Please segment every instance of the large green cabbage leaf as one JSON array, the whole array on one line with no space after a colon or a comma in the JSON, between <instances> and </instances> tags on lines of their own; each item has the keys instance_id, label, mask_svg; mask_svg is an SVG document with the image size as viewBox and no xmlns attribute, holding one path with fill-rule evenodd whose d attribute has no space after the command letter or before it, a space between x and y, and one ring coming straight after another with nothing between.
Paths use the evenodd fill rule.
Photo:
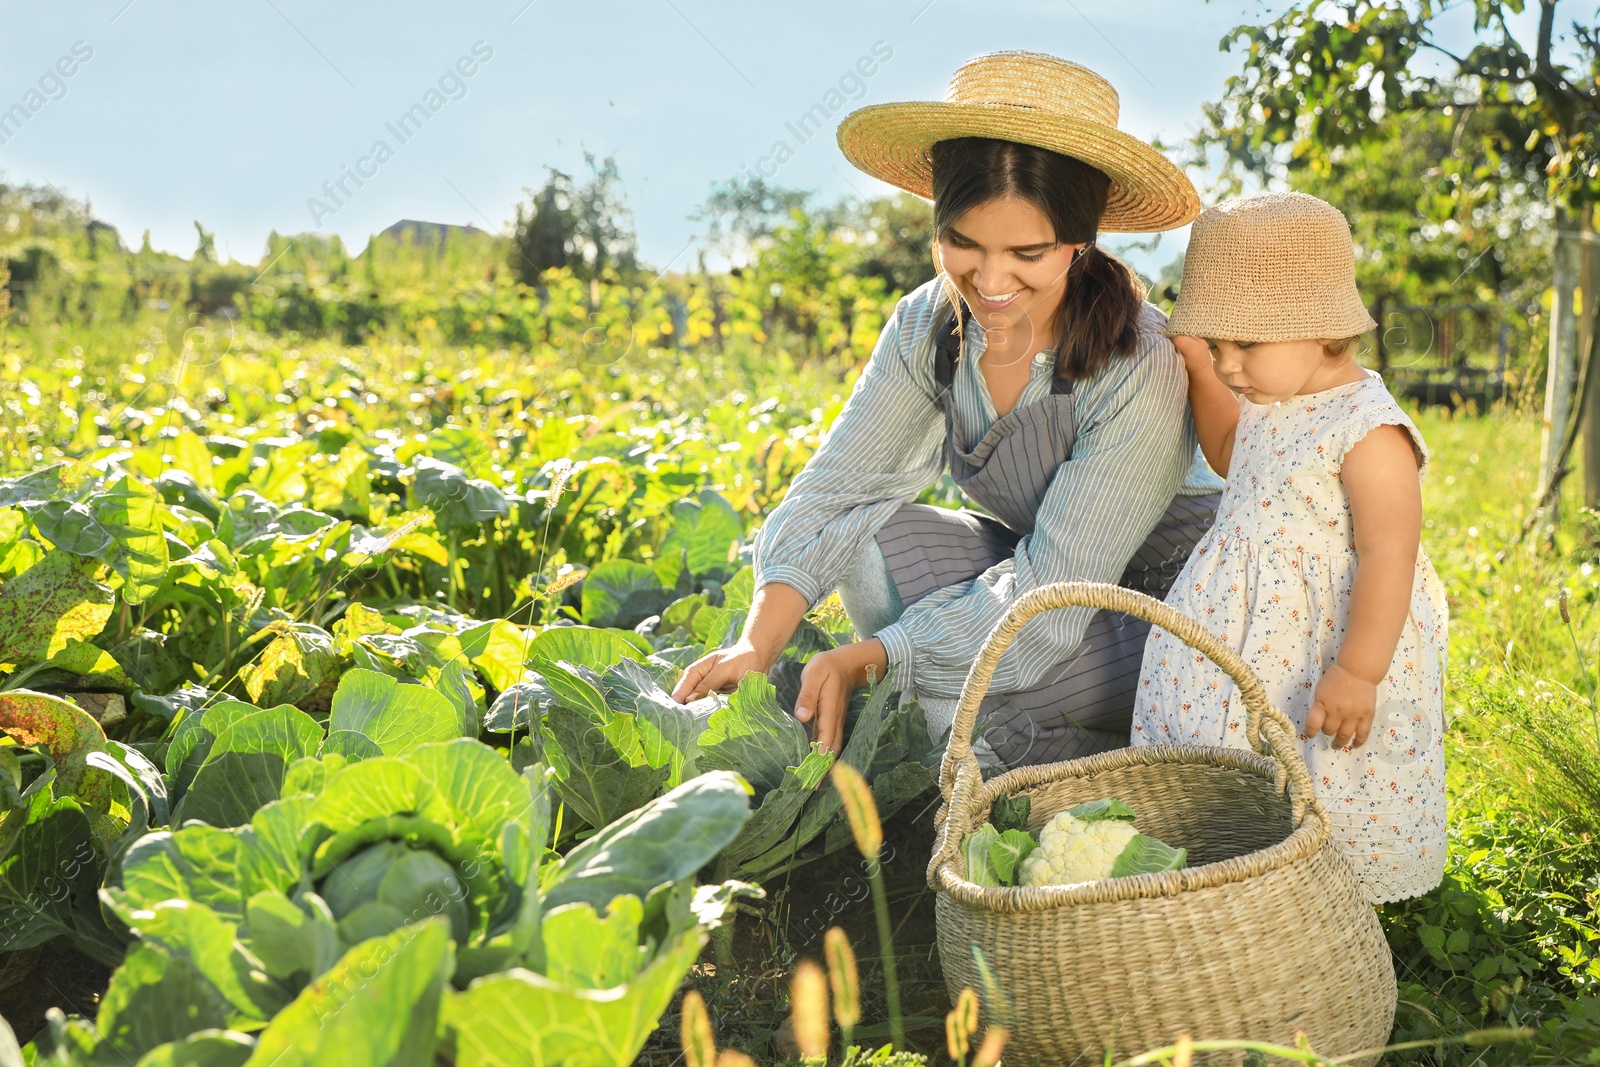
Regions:
<instances>
[{"instance_id":1,"label":"large green cabbage leaf","mask_svg":"<svg viewBox=\"0 0 1600 1067\"><path fill-rule=\"evenodd\" d=\"M197 822L142 837L123 856L120 883L101 890L103 904L138 938L126 964L115 973L96 1024L102 1034L93 1058L168 1063L212 1061L231 1067L248 1051L251 1062L320 1062L336 1053L342 1065L431 1062L439 1012L475 1011L504 997L538 1018L554 1011L567 1037L630 1063L733 894L752 889L735 882L695 890L696 873L738 834L750 816L750 784L732 772L717 771L691 779L596 833L561 858L549 851L551 773L536 765L517 775L503 757L475 740L459 738L351 763L337 754L298 757L283 774L280 797L263 805L244 826L218 827ZM448 1035L460 1059L492 1054L453 1024ZM223 1029L261 1031L253 1046Z\"/></svg>"},{"instance_id":2,"label":"large green cabbage leaf","mask_svg":"<svg viewBox=\"0 0 1600 1067\"><path fill-rule=\"evenodd\" d=\"M435 1041L442 994L453 968L453 946L446 923L433 919L409 925L385 936L367 940L351 949L318 981L310 985L262 1032L248 1063L262 1066L293 1067L337 1062L348 1067L427 1067L435 1061Z\"/></svg>"}]
</instances>

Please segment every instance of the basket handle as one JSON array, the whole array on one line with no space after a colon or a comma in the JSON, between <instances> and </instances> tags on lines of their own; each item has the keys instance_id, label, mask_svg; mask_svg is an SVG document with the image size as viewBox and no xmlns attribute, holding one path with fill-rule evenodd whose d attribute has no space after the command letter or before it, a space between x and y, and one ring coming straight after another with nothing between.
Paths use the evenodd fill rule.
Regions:
<instances>
[{"instance_id":1,"label":"basket handle","mask_svg":"<svg viewBox=\"0 0 1600 1067\"><path fill-rule=\"evenodd\" d=\"M1169 632L1210 659L1234 680L1247 711L1246 734L1251 746L1278 762L1277 789L1290 792L1293 825L1300 826L1308 805L1316 803L1313 782L1296 741L1296 728L1283 712L1271 704L1259 679L1245 662L1221 640L1192 619L1151 596L1113 584L1078 581L1046 584L1019 597L987 638L964 683L941 766L940 787L947 811L959 776L975 787L983 779L970 743L978 712L1001 656L1027 622L1046 610L1078 606L1117 611L1140 618Z\"/></svg>"}]
</instances>

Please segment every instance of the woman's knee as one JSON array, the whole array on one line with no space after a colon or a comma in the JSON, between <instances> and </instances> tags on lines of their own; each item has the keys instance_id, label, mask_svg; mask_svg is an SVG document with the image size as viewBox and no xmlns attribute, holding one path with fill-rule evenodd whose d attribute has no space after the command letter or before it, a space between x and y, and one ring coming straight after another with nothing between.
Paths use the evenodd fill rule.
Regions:
<instances>
[{"instance_id":1,"label":"woman's knee","mask_svg":"<svg viewBox=\"0 0 1600 1067\"><path fill-rule=\"evenodd\" d=\"M865 638L895 622L903 612L905 606L898 593L885 556L876 539L868 539L837 587L842 604L858 637Z\"/></svg>"}]
</instances>

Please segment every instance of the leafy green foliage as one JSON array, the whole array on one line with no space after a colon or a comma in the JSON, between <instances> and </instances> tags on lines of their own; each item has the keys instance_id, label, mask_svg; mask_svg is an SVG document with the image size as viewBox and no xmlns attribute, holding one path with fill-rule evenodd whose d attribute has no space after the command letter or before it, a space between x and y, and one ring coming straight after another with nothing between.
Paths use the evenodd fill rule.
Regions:
<instances>
[{"instance_id":1,"label":"leafy green foliage","mask_svg":"<svg viewBox=\"0 0 1600 1067\"><path fill-rule=\"evenodd\" d=\"M1136 834L1118 855L1112 867L1111 876L1117 877L1182 869L1186 865L1187 853L1186 848L1174 848L1156 839L1143 834Z\"/></svg>"},{"instance_id":2,"label":"leafy green foliage","mask_svg":"<svg viewBox=\"0 0 1600 1067\"><path fill-rule=\"evenodd\" d=\"M260 710L233 701L201 716L202 727L208 734L204 754L173 813L176 826L195 818L214 826L226 827L245 824L258 809L278 798L288 767L298 759L315 755L323 742L323 729L309 716L286 704ZM189 734L197 746L202 742L197 732Z\"/></svg>"},{"instance_id":3,"label":"leafy green foliage","mask_svg":"<svg viewBox=\"0 0 1600 1067\"><path fill-rule=\"evenodd\" d=\"M663 587L654 569L642 563L620 559L605 561L589 571L583 582L582 613L585 623L599 627L615 626L629 628L660 612L674 599L671 590Z\"/></svg>"},{"instance_id":4,"label":"leafy green foliage","mask_svg":"<svg viewBox=\"0 0 1600 1067\"><path fill-rule=\"evenodd\" d=\"M551 907L570 902L586 902L599 907L621 893L644 897L653 886L689 877L735 838L750 814L748 783L731 772L714 772L693 779L606 827L568 852L544 883L544 898Z\"/></svg>"},{"instance_id":5,"label":"leafy green foliage","mask_svg":"<svg viewBox=\"0 0 1600 1067\"><path fill-rule=\"evenodd\" d=\"M991 807L990 823L1001 832L1008 830L1026 830L1031 813L1031 797L1024 796L1002 796L997 798Z\"/></svg>"},{"instance_id":6,"label":"leafy green foliage","mask_svg":"<svg viewBox=\"0 0 1600 1067\"><path fill-rule=\"evenodd\" d=\"M1464 56L1439 42L1444 10L1431 3L1362 2L1345 7L1314 0L1293 6L1269 24L1237 27L1223 42L1247 48L1244 72L1228 80L1222 103L1211 108L1212 121L1228 130L1225 140L1235 159L1257 162L1271 145L1292 145L1300 166L1317 166L1342 149L1377 135L1387 118L1456 104L1466 92L1485 117L1482 123L1459 128L1475 142L1471 155L1491 155L1513 174L1549 174L1553 199L1595 200L1600 191L1594 184L1592 123L1600 111L1600 40L1580 24L1558 26L1552 3L1530 39L1518 39L1509 19L1523 9L1517 0L1474 0L1474 28L1482 36ZM1436 175L1446 185L1461 173L1448 157ZM1571 62L1557 58L1564 49L1574 54ZM1442 74L1426 60L1445 63Z\"/></svg>"},{"instance_id":7,"label":"leafy green foliage","mask_svg":"<svg viewBox=\"0 0 1600 1067\"><path fill-rule=\"evenodd\" d=\"M748 778L762 795L779 787L788 768L799 766L811 749L804 728L790 715L784 714L778 707L773 686L765 677L753 672L746 675L725 706L712 713L699 740L698 764L703 767L737 770Z\"/></svg>"},{"instance_id":8,"label":"leafy green foliage","mask_svg":"<svg viewBox=\"0 0 1600 1067\"><path fill-rule=\"evenodd\" d=\"M56 799L45 789L36 792L23 807L9 811L4 822L5 846L0 858L0 943L8 952L32 947L62 936L75 939L81 925L95 923L94 896L99 880L99 861L88 818L79 802L69 797Z\"/></svg>"},{"instance_id":9,"label":"leafy green foliage","mask_svg":"<svg viewBox=\"0 0 1600 1067\"><path fill-rule=\"evenodd\" d=\"M448 928L440 921L424 921L353 947L316 985L308 986L260 1035L251 1058L258 1062L312 1065L334 1058L354 1064L393 1064L399 1067L425 1067L434 1060L433 1044L440 1011L440 1001L454 961Z\"/></svg>"},{"instance_id":10,"label":"leafy green foliage","mask_svg":"<svg viewBox=\"0 0 1600 1067\"><path fill-rule=\"evenodd\" d=\"M1394 955L1401 990L1394 1040L1411 1040L1484 1027L1530 1025L1538 1031L1534 1042L1498 1047L1483 1054L1485 1064L1582 1062L1600 1039L1600 1017L1593 994L1600 972L1592 947L1600 938L1594 903L1600 896L1592 844L1571 837L1559 823L1537 826L1512 811L1474 799L1453 821L1444 883L1426 896L1384 907L1381 916ZM1399 1063L1436 1064L1443 1054L1426 1049L1396 1055Z\"/></svg>"},{"instance_id":11,"label":"leafy green foliage","mask_svg":"<svg viewBox=\"0 0 1600 1067\"><path fill-rule=\"evenodd\" d=\"M348 731L366 736L385 754L402 755L425 743L445 740L462 734L460 718L448 699L436 690L420 685L406 685L389 676L357 667L347 673L334 694L328 720L329 732Z\"/></svg>"},{"instance_id":12,"label":"leafy green foliage","mask_svg":"<svg viewBox=\"0 0 1600 1067\"><path fill-rule=\"evenodd\" d=\"M1066 810L1076 818L1085 822L1092 822L1106 820L1135 821L1137 815L1132 808L1123 801L1112 798L1102 798L1097 800L1078 804Z\"/></svg>"},{"instance_id":13,"label":"leafy green foliage","mask_svg":"<svg viewBox=\"0 0 1600 1067\"><path fill-rule=\"evenodd\" d=\"M94 580L90 572L66 550L57 549L46 552L38 562L0 587L0 662L23 664L45 662L65 650L71 641L89 639L100 632L113 611L113 590Z\"/></svg>"},{"instance_id":14,"label":"leafy green foliage","mask_svg":"<svg viewBox=\"0 0 1600 1067\"><path fill-rule=\"evenodd\" d=\"M682 976L699 954L703 938L692 931L681 934L641 967L638 952L617 952L617 947L636 941L637 921L601 923L589 919L584 932L598 934L602 939L576 942L570 935L559 940L561 953L552 964L554 972L607 980L607 986L563 982L530 971L513 971L482 979L464 992L451 994L445 1002L445 1020L456 1040L457 1063L465 1067L544 1062L600 1067L625 1067L631 1063L668 1004ZM596 963L614 959L617 965L596 975ZM567 925L558 911L549 917L559 927ZM484 1017L500 1020L493 1026L482 1025ZM632 907L614 911L614 915L628 916ZM583 905L571 905L589 916L594 914Z\"/></svg>"},{"instance_id":15,"label":"leafy green foliage","mask_svg":"<svg viewBox=\"0 0 1600 1067\"><path fill-rule=\"evenodd\" d=\"M474 529L489 521L509 514L509 505L503 493L491 483L481 478L470 478L460 467L423 455L416 460L412 490L416 505L432 509L437 527L445 533L456 533Z\"/></svg>"},{"instance_id":16,"label":"leafy green foliage","mask_svg":"<svg viewBox=\"0 0 1600 1067\"><path fill-rule=\"evenodd\" d=\"M1016 885L1021 862L1039 845L1037 839L1025 830L1006 829L989 846L989 863L1001 885Z\"/></svg>"},{"instance_id":17,"label":"leafy green foliage","mask_svg":"<svg viewBox=\"0 0 1600 1067\"><path fill-rule=\"evenodd\" d=\"M726 500L715 492L704 491L698 501L684 500L675 505L671 530L658 549L657 573L665 586L675 586L681 570L716 581L725 580L736 568L735 555L742 533L743 524Z\"/></svg>"}]
</instances>

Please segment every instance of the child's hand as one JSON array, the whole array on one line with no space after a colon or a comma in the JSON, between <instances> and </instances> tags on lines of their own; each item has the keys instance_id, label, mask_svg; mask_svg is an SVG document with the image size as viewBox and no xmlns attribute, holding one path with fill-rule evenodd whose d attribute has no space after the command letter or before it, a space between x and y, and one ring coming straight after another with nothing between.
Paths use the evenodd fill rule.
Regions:
<instances>
[{"instance_id":1,"label":"child's hand","mask_svg":"<svg viewBox=\"0 0 1600 1067\"><path fill-rule=\"evenodd\" d=\"M1212 373L1212 360L1209 344L1204 338L1181 335L1171 338L1183 359L1190 375L1202 372Z\"/></svg>"},{"instance_id":2,"label":"child's hand","mask_svg":"<svg viewBox=\"0 0 1600 1067\"><path fill-rule=\"evenodd\" d=\"M1336 663L1320 677L1301 739L1308 740L1320 732L1333 738L1333 747L1340 749L1350 745L1360 747L1368 738L1375 714L1377 686L1357 677Z\"/></svg>"}]
</instances>

